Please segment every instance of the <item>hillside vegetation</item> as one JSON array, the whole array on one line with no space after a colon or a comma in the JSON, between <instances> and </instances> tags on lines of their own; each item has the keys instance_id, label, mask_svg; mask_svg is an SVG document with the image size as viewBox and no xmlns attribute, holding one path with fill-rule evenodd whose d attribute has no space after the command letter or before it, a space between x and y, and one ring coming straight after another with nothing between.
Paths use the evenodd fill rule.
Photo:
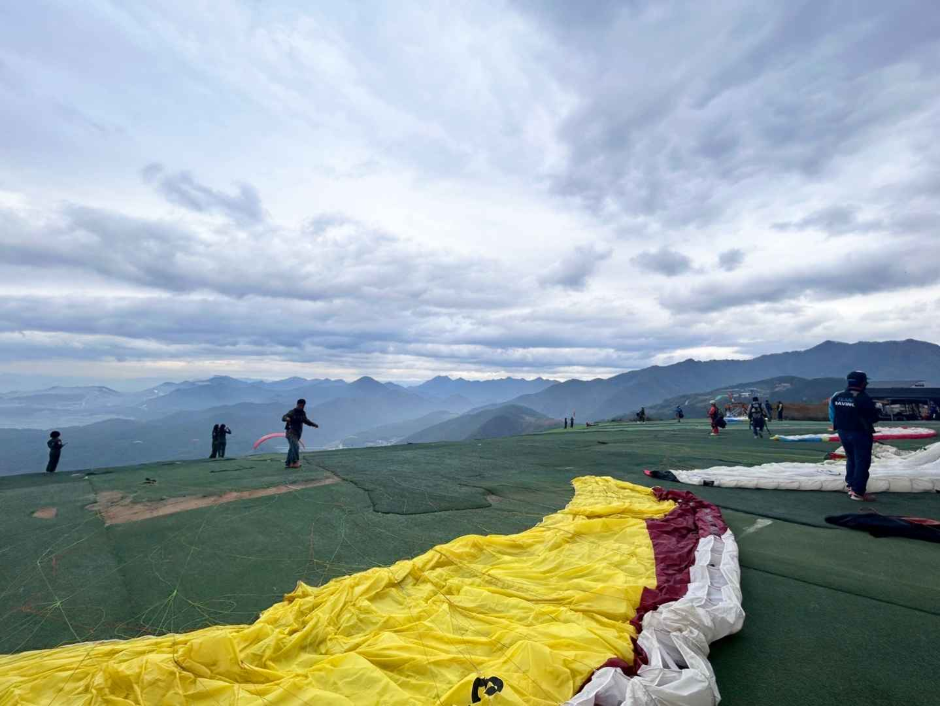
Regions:
<instances>
[{"instance_id":1,"label":"hillside vegetation","mask_svg":"<svg viewBox=\"0 0 940 706\"><path fill-rule=\"evenodd\" d=\"M560 426L560 422L523 406L513 404L501 406L463 415L454 419L437 424L407 437L406 442L424 442L457 441L475 439L488 439L532 433L553 427Z\"/></svg>"}]
</instances>

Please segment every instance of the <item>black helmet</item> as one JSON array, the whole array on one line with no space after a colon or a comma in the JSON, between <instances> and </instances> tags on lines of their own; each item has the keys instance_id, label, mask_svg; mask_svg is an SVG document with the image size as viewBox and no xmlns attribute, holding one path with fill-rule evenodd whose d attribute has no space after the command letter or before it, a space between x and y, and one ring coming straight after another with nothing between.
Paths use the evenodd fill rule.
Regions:
<instances>
[{"instance_id":1,"label":"black helmet","mask_svg":"<svg viewBox=\"0 0 940 706\"><path fill-rule=\"evenodd\" d=\"M758 396L753 396L752 399L752 401L756 402L759 401L759 400Z\"/></svg>"},{"instance_id":2,"label":"black helmet","mask_svg":"<svg viewBox=\"0 0 940 706\"><path fill-rule=\"evenodd\" d=\"M866 373L862 371L852 371L847 376L847 381L849 389L855 389L864 390L868 384L868 378Z\"/></svg>"}]
</instances>

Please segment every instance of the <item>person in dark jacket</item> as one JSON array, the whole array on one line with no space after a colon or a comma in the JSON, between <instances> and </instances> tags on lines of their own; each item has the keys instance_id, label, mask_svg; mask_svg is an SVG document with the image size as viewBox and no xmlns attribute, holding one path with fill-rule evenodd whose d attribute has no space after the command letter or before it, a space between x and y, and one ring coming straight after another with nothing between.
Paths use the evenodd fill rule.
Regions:
<instances>
[{"instance_id":1,"label":"person in dark jacket","mask_svg":"<svg viewBox=\"0 0 940 706\"><path fill-rule=\"evenodd\" d=\"M874 426L879 417L875 404L865 391L868 384L867 375L861 371L853 371L847 375L847 389L836 394L831 399L834 429L838 432L846 457L846 474L845 479L849 498L856 501L873 501L876 497L866 492L872 453Z\"/></svg>"},{"instance_id":2,"label":"person in dark jacket","mask_svg":"<svg viewBox=\"0 0 940 706\"><path fill-rule=\"evenodd\" d=\"M777 421L783 421L784 407L782 401L778 401L776 408L777 416Z\"/></svg>"},{"instance_id":3,"label":"person in dark jacket","mask_svg":"<svg viewBox=\"0 0 940 706\"><path fill-rule=\"evenodd\" d=\"M304 424L318 429L318 425L308 418L304 409L306 403L305 399L298 399L294 409L283 415L282 420L286 423L285 430L285 435L289 444L289 449L285 464L286 468L297 468L301 466L299 445Z\"/></svg>"},{"instance_id":4,"label":"person in dark jacket","mask_svg":"<svg viewBox=\"0 0 940 706\"><path fill-rule=\"evenodd\" d=\"M765 409L761 404L758 397L754 396L748 410L748 417L752 431L755 437L763 438L763 433L765 425Z\"/></svg>"},{"instance_id":5,"label":"person in dark jacket","mask_svg":"<svg viewBox=\"0 0 940 706\"><path fill-rule=\"evenodd\" d=\"M214 424L212 431L212 447L211 454L209 458L213 459L217 458L218 454L219 438L219 424Z\"/></svg>"},{"instance_id":6,"label":"person in dark jacket","mask_svg":"<svg viewBox=\"0 0 940 706\"><path fill-rule=\"evenodd\" d=\"M223 423L218 424L218 454L220 458L225 458L225 453L227 441L227 435L229 435L233 432Z\"/></svg>"},{"instance_id":7,"label":"person in dark jacket","mask_svg":"<svg viewBox=\"0 0 940 706\"><path fill-rule=\"evenodd\" d=\"M765 418L769 420L773 418L773 408L769 399L764 401L764 404L766 412Z\"/></svg>"},{"instance_id":8,"label":"person in dark jacket","mask_svg":"<svg viewBox=\"0 0 940 706\"><path fill-rule=\"evenodd\" d=\"M61 440L61 435L59 431L52 431L50 434L50 439L46 442L49 449L49 460L47 465L46 472L50 473L54 473L60 460L61 451L65 444Z\"/></svg>"}]
</instances>

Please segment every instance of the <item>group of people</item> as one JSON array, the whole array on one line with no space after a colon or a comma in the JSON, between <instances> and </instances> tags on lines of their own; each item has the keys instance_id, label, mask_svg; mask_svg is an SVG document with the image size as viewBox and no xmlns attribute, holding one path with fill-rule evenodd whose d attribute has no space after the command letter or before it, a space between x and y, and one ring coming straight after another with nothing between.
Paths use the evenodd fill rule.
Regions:
<instances>
[{"instance_id":1,"label":"group of people","mask_svg":"<svg viewBox=\"0 0 940 706\"><path fill-rule=\"evenodd\" d=\"M838 433L846 457L845 490L850 500L867 502L875 500L874 496L866 491L870 472L875 424L879 418L877 407L866 391L868 384L867 374L862 371L854 371L847 374L845 390L834 393L829 402L829 416L834 430ZM767 400L763 405L755 395L748 409L748 418L755 437L762 437L767 420L771 419L773 409ZM718 436L720 428L727 426L716 400L712 400L708 412L711 423L711 436ZM776 408L778 421L783 419L783 405L779 401Z\"/></svg>"},{"instance_id":2,"label":"group of people","mask_svg":"<svg viewBox=\"0 0 940 706\"><path fill-rule=\"evenodd\" d=\"M564 429L568 429L569 427L573 429L575 425L575 417L573 412L569 420L568 416L564 418Z\"/></svg>"},{"instance_id":3,"label":"group of people","mask_svg":"<svg viewBox=\"0 0 940 706\"><path fill-rule=\"evenodd\" d=\"M774 408L768 399L761 403L758 396L753 396L746 413L750 428L755 437L763 438L763 434L768 422L774 418ZM724 414L718 406L717 400L711 400L707 415L711 422L711 436L719 436L719 431L727 425ZM778 401L776 407L776 419L781 422L784 418L784 406L782 401ZM684 417L681 407L676 406L676 416L679 421Z\"/></svg>"},{"instance_id":4,"label":"group of people","mask_svg":"<svg viewBox=\"0 0 940 706\"><path fill-rule=\"evenodd\" d=\"M297 399L296 406L283 415L281 421L285 422L285 437L288 442L288 452L285 464L285 468L301 468L300 453L300 441L304 425L318 428L317 424L308 418L305 411L306 399ZM212 432L212 452L210 458L224 458L227 440L227 436L233 432L224 422L214 426Z\"/></svg>"},{"instance_id":5,"label":"group of people","mask_svg":"<svg viewBox=\"0 0 940 706\"><path fill-rule=\"evenodd\" d=\"M227 443L227 435L231 434L232 430L223 423L214 425L212 432L212 449L210 459L221 458L225 458L225 451Z\"/></svg>"}]
</instances>

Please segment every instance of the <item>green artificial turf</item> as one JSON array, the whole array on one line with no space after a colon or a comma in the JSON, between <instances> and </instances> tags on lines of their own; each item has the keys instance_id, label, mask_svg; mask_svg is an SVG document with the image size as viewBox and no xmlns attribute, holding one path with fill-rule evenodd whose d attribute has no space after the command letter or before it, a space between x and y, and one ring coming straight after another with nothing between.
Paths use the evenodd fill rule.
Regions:
<instances>
[{"instance_id":1,"label":"green artificial turf","mask_svg":"<svg viewBox=\"0 0 940 706\"><path fill-rule=\"evenodd\" d=\"M939 687L936 644L940 631L939 617L744 567L741 577L747 619L743 631L713 644L710 659L715 670L723 706L833 706L841 704L935 706Z\"/></svg>"},{"instance_id":2,"label":"green artificial turf","mask_svg":"<svg viewBox=\"0 0 940 706\"><path fill-rule=\"evenodd\" d=\"M753 439L745 426L733 427L714 440L702 421L610 425L500 439L309 453L301 470L284 469L282 456L255 456L212 461L173 462L81 473L0 477L0 653L50 647L70 642L184 631L218 623L248 623L301 581L314 584L418 554L465 534L508 534L525 530L569 502L572 478L592 474L688 490L721 506L740 543L747 621L742 632L715 645L714 662L726 704L934 703L923 694L940 689L940 675L922 668L927 634L940 635L940 545L901 539L880 539L825 524L824 516L859 510L840 493L707 488L652 480L642 471L821 459L835 444L792 444ZM142 521L107 526L88 506L104 493L120 493L136 503L249 490L326 478L337 479L331 484L208 507ZM878 511L940 518L940 494L880 494ZM788 433L820 431L824 424L788 423L773 430ZM57 507L57 518L45 521L31 516L40 507ZM897 444L916 449L916 441Z\"/></svg>"}]
</instances>

